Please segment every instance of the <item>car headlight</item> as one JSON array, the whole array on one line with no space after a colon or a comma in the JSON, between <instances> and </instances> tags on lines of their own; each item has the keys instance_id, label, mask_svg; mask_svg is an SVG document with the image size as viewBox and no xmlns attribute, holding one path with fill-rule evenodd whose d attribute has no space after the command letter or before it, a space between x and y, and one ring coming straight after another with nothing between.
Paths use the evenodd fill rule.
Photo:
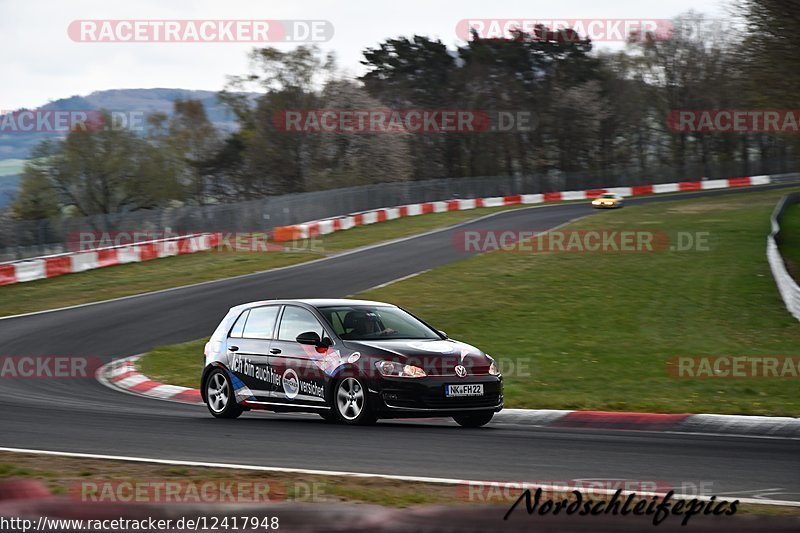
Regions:
<instances>
[{"instance_id":1,"label":"car headlight","mask_svg":"<svg viewBox=\"0 0 800 533\"><path fill-rule=\"evenodd\" d=\"M375 363L379 373L383 376L416 378L425 377L426 373L423 369L416 366L390 361L379 361Z\"/></svg>"},{"instance_id":2,"label":"car headlight","mask_svg":"<svg viewBox=\"0 0 800 533\"><path fill-rule=\"evenodd\" d=\"M500 374L499 368L496 361L492 358L487 355L491 362L490 364L489 371L488 371L490 375L499 376Z\"/></svg>"}]
</instances>

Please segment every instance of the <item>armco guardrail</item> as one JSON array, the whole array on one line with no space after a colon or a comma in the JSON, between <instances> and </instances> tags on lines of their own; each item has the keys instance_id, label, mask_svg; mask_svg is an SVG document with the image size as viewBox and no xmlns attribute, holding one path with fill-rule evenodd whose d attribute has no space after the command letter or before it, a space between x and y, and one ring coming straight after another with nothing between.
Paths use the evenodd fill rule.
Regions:
<instances>
[{"instance_id":1,"label":"armco guardrail","mask_svg":"<svg viewBox=\"0 0 800 533\"><path fill-rule=\"evenodd\" d=\"M376 209L337 217L311 221L289 226L281 226L273 228L273 237L276 242L283 242L314 237L348 229L356 226L422 214L519 204L534 204L563 201L586 200L594 198L606 192L612 192L626 197L655 194L706 190L771 184L773 176L762 175L733 178L631 186L531 194L520 194L496 197L448 200ZM777 178L784 179L782 174Z\"/></svg>"},{"instance_id":2,"label":"armco guardrail","mask_svg":"<svg viewBox=\"0 0 800 533\"><path fill-rule=\"evenodd\" d=\"M344 216L273 228L272 239L275 243L312 238L357 226L372 224L403 217L431 213L518 204L533 204L562 201L591 199L605 192L612 192L625 196L631 196L765 185L773 182L773 176L761 175L725 179L694 181L570 191L443 200L369 210ZM186 236L114 247L39 257L27 260L0 264L0 286L37 280L109 266L208 250L223 242L225 233L217 231L207 231ZM774 176L780 181L784 176Z\"/></svg>"},{"instance_id":3,"label":"armco guardrail","mask_svg":"<svg viewBox=\"0 0 800 533\"><path fill-rule=\"evenodd\" d=\"M779 245L781 238L781 220L785 211L788 206L800 203L800 193L792 193L783 197L776 206L771 216L771 232L767 239L767 256L774 279L787 309L796 319L800 320L800 287L789 273L785 262L779 250Z\"/></svg>"},{"instance_id":4,"label":"armco guardrail","mask_svg":"<svg viewBox=\"0 0 800 533\"><path fill-rule=\"evenodd\" d=\"M5 285L55 277L104 267L144 261L183 254L209 250L217 245L218 234L203 233L142 242L131 245L99 248L92 250L46 256L22 261L0 264L0 285Z\"/></svg>"}]
</instances>

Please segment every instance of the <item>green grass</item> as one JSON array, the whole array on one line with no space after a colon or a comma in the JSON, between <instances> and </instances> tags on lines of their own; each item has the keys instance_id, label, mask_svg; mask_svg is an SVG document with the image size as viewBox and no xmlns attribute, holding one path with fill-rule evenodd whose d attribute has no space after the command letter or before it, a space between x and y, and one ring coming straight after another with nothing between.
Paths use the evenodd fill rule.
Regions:
<instances>
[{"instance_id":1,"label":"green grass","mask_svg":"<svg viewBox=\"0 0 800 533\"><path fill-rule=\"evenodd\" d=\"M243 274L294 264L319 257L315 254L305 253L276 253L218 252L214 251L159 259L141 263L133 263L46 279L0 287L0 316L5 316L98 301Z\"/></svg>"},{"instance_id":2,"label":"green grass","mask_svg":"<svg viewBox=\"0 0 800 533\"><path fill-rule=\"evenodd\" d=\"M310 241L296 243L302 251L292 253L280 252L259 253L215 251L172 257L93 270L76 274L0 287L0 317L92 302L257 272L319 258L327 254L411 235L440 227L444 227L495 212L521 206L508 206L422 215L354 228Z\"/></svg>"},{"instance_id":3,"label":"green grass","mask_svg":"<svg viewBox=\"0 0 800 533\"><path fill-rule=\"evenodd\" d=\"M358 296L392 302L408 308L457 338L483 348L499 360L506 375L506 403L507 407L659 412L700 412L800 416L800 402L796 379L675 379L667 373L667 360L678 355L706 356L727 355L799 355L800 326L784 309L765 259L765 237L769 228L769 214L783 192L770 192L630 207L617 211L603 212L569 225L569 229L655 229L674 235L676 231L709 232L709 251L666 251L651 253L493 253L464 260ZM142 371L159 381L195 387L204 340L161 348L140 360Z\"/></svg>"},{"instance_id":4,"label":"green grass","mask_svg":"<svg viewBox=\"0 0 800 533\"><path fill-rule=\"evenodd\" d=\"M332 252L355 248L383 241L405 237L470 220L496 212L528 206L515 205L509 206L427 214L387 221L367 226L362 226L320 237L316 240L316 244L328 252Z\"/></svg>"},{"instance_id":5,"label":"green grass","mask_svg":"<svg viewBox=\"0 0 800 533\"><path fill-rule=\"evenodd\" d=\"M271 473L231 469L219 469L204 467L177 467L153 464L106 460L60 457L44 457L35 455L0 452L0 481L15 479L38 480L48 488L52 494L61 496L74 495L80 483L87 482L99 485L110 482L160 482L202 483L218 481L228 483L235 480L241 483L255 482L270 485L270 494L278 501L294 501L306 503L365 503L401 508L419 504L464 504L455 486L421 483L375 478L358 478L339 476L308 475L293 473Z\"/></svg>"},{"instance_id":6,"label":"green grass","mask_svg":"<svg viewBox=\"0 0 800 533\"><path fill-rule=\"evenodd\" d=\"M178 467L140 462L64 457L44 457L40 455L0 452L0 482L15 479L38 480L55 496L76 497L83 482L103 487L108 483L146 483L161 482L196 483L231 482L269 484L269 496L281 501L309 504L364 503L394 508L404 508L419 505L492 505L509 507L519 494L512 489L507 495L499 490L482 494L485 498L469 499L464 486L387 479L295 473L269 472L203 467ZM765 505L744 505L737 514L777 516L800 516L800 508ZM108 499L111 495L101 493L102 498ZM605 499L593 495L595 501Z\"/></svg>"},{"instance_id":7,"label":"green grass","mask_svg":"<svg viewBox=\"0 0 800 533\"><path fill-rule=\"evenodd\" d=\"M200 375L203 362L203 350L208 338L201 339L174 345L165 346L157 348L138 360L136 366L144 374L152 379L164 383L194 388L199 388Z\"/></svg>"},{"instance_id":8,"label":"green grass","mask_svg":"<svg viewBox=\"0 0 800 533\"><path fill-rule=\"evenodd\" d=\"M795 279L800 281L800 203L787 207L781 221L781 239L780 250L787 264L787 268Z\"/></svg>"},{"instance_id":9,"label":"green grass","mask_svg":"<svg viewBox=\"0 0 800 533\"><path fill-rule=\"evenodd\" d=\"M668 376L667 361L676 355L797 355L800 350L800 325L784 309L765 258L765 237L769 228L769 214L784 191L628 207L620 211L600 213L571 225L570 229L648 229L710 232L710 251L642 253L558 253L544 254L494 253L465 260L359 296L404 305L455 337L484 348L507 368L506 394L508 407L660 412L704 412L761 415L800 416L800 398L797 379L678 379Z\"/></svg>"}]
</instances>

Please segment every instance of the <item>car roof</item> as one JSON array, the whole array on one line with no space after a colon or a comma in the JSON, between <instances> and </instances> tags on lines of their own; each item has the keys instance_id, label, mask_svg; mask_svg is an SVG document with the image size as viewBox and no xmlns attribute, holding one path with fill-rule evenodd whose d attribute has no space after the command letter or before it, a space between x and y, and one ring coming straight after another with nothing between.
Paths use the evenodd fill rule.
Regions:
<instances>
[{"instance_id":1,"label":"car roof","mask_svg":"<svg viewBox=\"0 0 800 533\"><path fill-rule=\"evenodd\" d=\"M381 306L385 306L396 307L392 304L375 301L352 299L334 299L318 298L316 299L283 299L263 300L245 303L232 307L231 310L240 310L264 305L289 304L303 304L317 308L324 307L349 306L356 305Z\"/></svg>"}]
</instances>

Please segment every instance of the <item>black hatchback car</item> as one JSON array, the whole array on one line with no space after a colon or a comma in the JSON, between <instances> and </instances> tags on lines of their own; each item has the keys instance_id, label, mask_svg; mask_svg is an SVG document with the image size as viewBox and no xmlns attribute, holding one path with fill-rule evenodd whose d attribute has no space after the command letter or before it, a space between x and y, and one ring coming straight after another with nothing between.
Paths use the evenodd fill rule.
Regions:
<instances>
[{"instance_id":1,"label":"black hatchback car","mask_svg":"<svg viewBox=\"0 0 800 533\"><path fill-rule=\"evenodd\" d=\"M452 416L461 426L476 427L484 425L503 407L503 379L494 360L479 349L455 340L399 307L386 303L355 300L312 299L308 300L272 300L249 303L231 308L204 348L205 363L201 381L201 394L212 415L222 418L236 418L245 410L262 409L280 412L293 411L316 412L329 421L347 424L370 424L381 418Z\"/></svg>"}]
</instances>

